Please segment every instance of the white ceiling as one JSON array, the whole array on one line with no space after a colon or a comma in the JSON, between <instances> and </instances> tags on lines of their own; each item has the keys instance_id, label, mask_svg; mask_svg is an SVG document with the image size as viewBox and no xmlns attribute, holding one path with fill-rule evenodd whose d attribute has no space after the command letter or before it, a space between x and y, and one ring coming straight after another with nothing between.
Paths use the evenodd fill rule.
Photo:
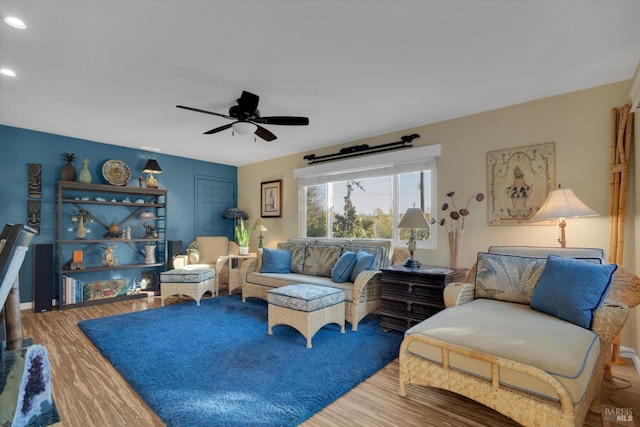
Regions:
<instances>
[{"instance_id":1,"label":"white ceiling","mask_svg":"<svg viewBox=\"0 0 640 427\"><path fill-rule=\"evenodd\" d=\"M0 21L0 66L15 69L17 78L0 77L0 123L8 125L134 148L153 146L168 154L238 166L551 96L632 78L640 57L640 0L552 0L310 1L259 0L232 1L146 0L110 1L0 0L0 15L18 15L29 27L18 31ZM248 136L232 135L230 130L210 136L201 133L229 122L224 118L177 109L180 104L226 114L244 89L259 95L262 116L293 115L310 117L309 127L265 126L279 137L270 143Z\"/></svg>"}]
</instances>

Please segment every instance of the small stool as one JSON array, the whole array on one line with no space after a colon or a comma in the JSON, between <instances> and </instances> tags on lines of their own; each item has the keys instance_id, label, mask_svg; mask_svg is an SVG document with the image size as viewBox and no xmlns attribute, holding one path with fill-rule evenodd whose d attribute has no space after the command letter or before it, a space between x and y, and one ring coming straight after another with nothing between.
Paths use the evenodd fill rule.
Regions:
<instances>
[{"instance_id":1,"label":"small stool","mask_svg":"<svg viewBox=\"0 0 640 427\"><path fill-rule=\"evenodd\" d=\"M207 265L201 265L196 264L185 266L179 269L173 269L160 274L161 296L161 305L164 306L165 299L173 295L186 295L194 299L199 307L201 298L207 291L211 292L212 296L217 296L218 292L215 286L215 271Z\"/></svg>"},{"instance_id":2,"label":"small stool","mask_svg":"<svg viewBox=\"0 0 640 427\"><path fill-rule=\"evenodd\" d=\"M345 293L340 289L330 287L307 284L285 286L269 290L267 294L268 300L268 334L273 335L272 327L281 324L291 326L300 332L307 339L306 348L312 348L311 341L316 332L326 325L332 323L338 324L341 328L340 332L345 334L345 310L344 305Z\"/></svg>"}]
</instances>

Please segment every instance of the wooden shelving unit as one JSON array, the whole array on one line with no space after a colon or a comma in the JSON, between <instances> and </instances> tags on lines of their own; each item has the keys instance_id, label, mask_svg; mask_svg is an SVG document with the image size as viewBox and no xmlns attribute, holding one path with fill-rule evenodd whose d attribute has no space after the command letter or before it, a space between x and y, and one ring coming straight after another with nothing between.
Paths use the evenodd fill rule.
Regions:
<instances>
[{"instance_id":1,"label":"wooden shelving unit","mask_svg":"<svg viewBox=\"0 0 640 427\"><path fill-rule=\"evenodd\" d=\"M159 189L59 181L57 185L55 215L56 224L55 261L59 308L63 309L112 302L125 299L146 297L148 293L137 290L134 281L140 283L143 274L154 277L146 291L159 292L159 274L166 268L167 252L167 190ZM127 286L119 291L123 294L96 297L95 283L114 281L121 283L126 278ZM91 237L77 238L77 225L72 220L81 211L91 216L91 224L82 224L90 231ZM118 265L104 265L100 258L107 246L113 246L118 253ZM67 301L67 277L73 277L74 283L81 282L87 284L74 286L75 292L73 301ZM121 235L114 236L108 232L112 224L116 224L121 233L127 227L131 228L131 238ZM73 250L82 250L83 266L72 265ZM155 246L155 262L147 263L145 246ZM139 218L142 213L147 211L154 213L157 219L145 221ZM146 237L146 225L152 221L155 235ZM93 292L88 294L86 286L91 286Z\"/></svg>"}]
</instances>

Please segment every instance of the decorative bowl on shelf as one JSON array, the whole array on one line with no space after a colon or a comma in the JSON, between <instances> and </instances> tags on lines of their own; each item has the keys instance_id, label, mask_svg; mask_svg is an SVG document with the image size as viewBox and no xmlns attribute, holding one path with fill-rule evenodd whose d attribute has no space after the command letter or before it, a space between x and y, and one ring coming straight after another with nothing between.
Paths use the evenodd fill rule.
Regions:
<instances>
[{"instance_id":1,"label":"decorative bowl on shelf","mask_svg":"<svg viewBox=\"0 0 640 427\"><path fill-rule=\"evenodd\" d=\"M102 172L105 179L109 184L114 185L121 186L125 186L131 178L131 171L127 164L119 160L107 160L102 167Z\"/></svg>"}]
</instances>

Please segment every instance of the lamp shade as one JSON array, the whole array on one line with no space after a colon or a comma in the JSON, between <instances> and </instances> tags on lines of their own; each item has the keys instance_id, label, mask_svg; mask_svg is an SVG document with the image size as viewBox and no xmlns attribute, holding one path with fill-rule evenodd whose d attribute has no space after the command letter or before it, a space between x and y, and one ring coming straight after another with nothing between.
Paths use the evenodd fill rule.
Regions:
<instances>
[{"instance_id":1,"label":"lamp shade","mask_svg":"<svg viewBox=\"0 0 640 427\"><path fill-rule=\"evenodd\" d=\"M232 127L233 131L241 135L248 135L253 134L257 130L257 126L253 123L246 121L239 121L234 123L233 123Z\"/></svg>"},{"instance_id":2,"label":"lamp shade","mask_svg":"<svg viewBox=\"0 0 640 427\"><path fill-rule=\"evenodd\" d=\"M237 208L228 208L223 212L222 216L223 218L234 219L241 219L245 220L249 218L248 214L246 212L242 211Z\"/></svg>"},{"instance_id":3,"label":"lamp shade","mask_svg":"<svg viewBox=\"0 0 640 427\"><path fill-rule=\"evenodd\" d=\"M262 218L258 218L253 225L252 230L255 231L263 232L265 231L269 231L268 227L267 227Z\"/></svg>"},{"instance_id":4,"label":"lamp shade","mask_svg":"<svg viewBox=\"0 0 640 427\"><path fill-rule=\"evenodd\" d=\"M429 224L425 218L423 211L419 208L408 208L402 217L398 225L398 228L423 229L429 228Z\"/></svg>"},{"instance_id":5,"label":"lamp shade","mask_svg":"<svg viewBox=\"0 0 640 427\"><path fill-rule=\"evenodd\" d=\"M529 219L535 221L552 219L576 217L583 217L598 216L599 214L591 209L578 199L571 189L560 188L551 192L537 213Z\"/></svg>"},{"instance_id":6,"label":"lamp shade","mask_svg":"<svg viewBox=\"0 0 640 427\"><path fill-rule=\"evenodd\" d=\"M155 220L159 218L154 214L155 213L148 211L146 211L141 214L140 213L139 219L151 220Z\"/></svg>"},{"instance_id":7,"label":"lamp shade","mask_svg":"<svg viewBox=\"0 0 640 427\"><path fill-rule=\"evenodd\" d=\"M149 159L148 159L144 167L143 172L146 173L154 174L158 174L162 173L162 170L156 160L152 158L151 158Z\"/></svg>"}]
</instances>

